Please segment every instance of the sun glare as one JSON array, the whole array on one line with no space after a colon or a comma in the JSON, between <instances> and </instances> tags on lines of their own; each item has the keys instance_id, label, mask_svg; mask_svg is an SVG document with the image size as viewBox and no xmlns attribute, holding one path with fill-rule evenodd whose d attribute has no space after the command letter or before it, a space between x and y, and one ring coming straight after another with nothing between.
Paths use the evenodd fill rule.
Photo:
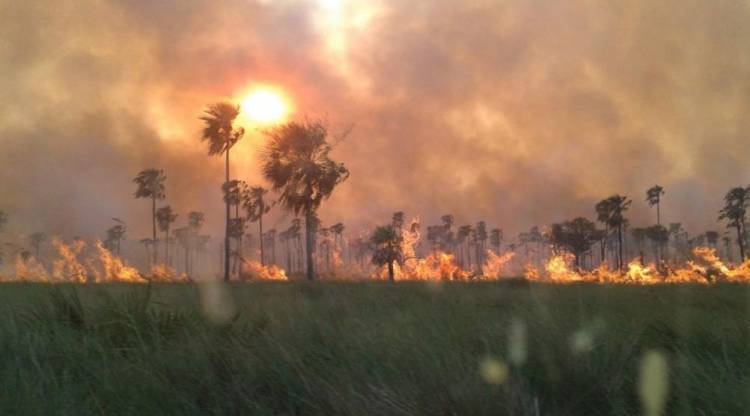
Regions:
<instances>
[{"instance_id":1,"label":"sun glare","mask_svg":"<svg viewBox=\"0 0 750 416\"><path fill-rule=\"evenodd\" d=\"M270 88L259 88L249 92L241 101L241 113L243 117L247 122L255 124L274 124L284 121L290 110L290 106L282 93Z\"/></svg>"}]
</instances>

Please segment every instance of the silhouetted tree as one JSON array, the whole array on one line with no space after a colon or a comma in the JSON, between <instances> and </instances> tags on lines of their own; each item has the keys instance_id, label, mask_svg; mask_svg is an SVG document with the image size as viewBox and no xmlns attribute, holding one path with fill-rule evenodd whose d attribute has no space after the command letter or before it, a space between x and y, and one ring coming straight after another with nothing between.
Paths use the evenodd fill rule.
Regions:
<instances>
[{"instance_id":1,"label":"silhouetted tree","mask_svg":"<svg viewBox=\"0 0 750 416\"><path fill-rule=\"evenodd\" d=\"M205 111L205 115L200 118L205 124L200 140L208 142L209 146L208 156L221 155L225 155L225 183L230 181L229 163L230 157L230 149L243 137L245 132L243 128L234 126L234 122L240 112L240 106L227 102L220 102L208 107ZM230 255L229 251L230 241L230 204L227 200L226 205L226 219L224 244L225 248L224 255L224 277L225 281L229 281L230 265Z\"/></svg>"},{"instance_id":2,"label":"silhouetted tree","mask_svg":"<svg viewBox=\"0 0 750 416\"><path fill-rule=\"evenodd\" d=\"M159 229L161 231L165 233L165 265L170 265L169 252L169 246L170 232L171 226L176 220L178 216L172 209L169 205L157 209L156 213L156 217Z\"/></svg>"},{"instance_id":3,"label":"silhouetted tree","mask_svg":"<svg viewBox=\"0 0 750 416\"><path fill-rule=\"evenodd\" d=\"M152 264L157 264L156 237L156 201L165 198L165 187L164 183L167 179L162 170L154 169L147 169L140 172L132 181L137 185L137 189L135 193L135 198L150 198L152 202L152 231L153 251Z\"/></svg>"},{"instance_id":4,"label":"silhouetted tree","mask_svg":"<svg viewBox=\"0 0 750 416\"><path fill-rule=\"evenodd\" d=\"M258 222L259 226L259 237L261 264L265 265L264 239L263 222L263 216L269 212L271 205L265 200L265 196L269 191L260 186L251 187L244 195L242 203L247 215L247 219L251 222Z\"/></svg>"},{"instance_id":5,"label":"silhouetted tree","mask_svg":"<svg viewBox=\"0 0 750 416\"><path fill-rule=\"evenodd\" d=\"M747 222L746 213L750 200L750 187L736 187L727 192L724 198L725 205L720 211L719 220L726 220L727 224L727 228L735 228L737 236L737 242L739 249L741 262L745 262L746 220Z\"/></svg>"},{"instance_id":6,"label":"silhouetted tree","mask_svg":"<svg viewBox=\"0 0 750 416\"><path fill-rule=\"evenodd\" d=\"M628 210L632 202L626 196L614 195L600 202L596 206L596 210L599 221L605 223L608 229L616 230L618 242L618 260L617 265L620 270L623 268L623 228L626 223L624 212Z\"/></svg>"},{"instance_id":7,"label":"silhouetted tree","mask_svg":"<svg viewBox=\"0 0 750 416\"><path fill-rule=\"evenodd\" d=\"M274 128L267 132L268 140L263 155L263 175L271 183L274 190L280 192L279 200L285 207L297 215L303 213L306 219L307 279L314 280L314 268L312 254L314 244L313 222L316 212L322 201L331 195L336 186L348 178L349 172L342 163L335 162L328 156L333 147L327 142L328 130L321 122L291 122Z\"/></svg>"},{"instance_id":8,"label":"silhouetted tree","mask_svg":"<svg viewBox=\"0 0 750 416\"><path fill-rule=\"evenodd\" d=\"M588 252L597 241L599 237L595 224L587 219L582 217L578 217L570 221L566 221L562 223L553 224L551 228L550 239L553 244L566 250L574 255L576 268L581 268L581 258L584 253Z\"/></svg>"},{"instance_id":9,"label":"silhouetted tree","mask_svg":"<svg viewBox=\"0 0 750 416\"><path fill-rule=\"evenodd\" d=\"M646 193L646 200L650 206L656 206L657 212L657 225L661 225L660 208L660 202L661 198L665 193L664 188L658 185L654 185L654 186L648 189Z\"/></svg>"},{"instance_id":10,"label":"silhouetted tree","mask_svg":"<svg viewBox=\"0 0 750 416\"><path fill-rule=\"evenodd\" d=\"M373 247L372 263L378 266L387 265L388 271L388 277L391 282L395 281L394 263L403 264L404 256L401 243L402 239L396 231L393 225L388 226L380 226L376 228L370 238L370 242Z\"/></svg>"}]
</instances>

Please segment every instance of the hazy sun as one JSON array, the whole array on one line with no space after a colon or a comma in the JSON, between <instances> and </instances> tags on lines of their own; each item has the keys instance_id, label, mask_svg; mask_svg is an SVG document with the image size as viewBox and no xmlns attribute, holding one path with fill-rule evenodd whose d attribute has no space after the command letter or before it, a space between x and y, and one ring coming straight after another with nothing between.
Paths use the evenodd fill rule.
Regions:
<instances>
[{"instance_id":1,"label":"hazy sun","mask_svg":"<svg viewBox=\"0 0 750 416\"><path fill-rule=\"evenodd\" d=\"M241 101L241 113L244 119L248 122L256 124L273 124L283 122L290 111L290 107L284 95L278 91L271 88L264 88L252 89Z\"/></svg>"}]
</instances>

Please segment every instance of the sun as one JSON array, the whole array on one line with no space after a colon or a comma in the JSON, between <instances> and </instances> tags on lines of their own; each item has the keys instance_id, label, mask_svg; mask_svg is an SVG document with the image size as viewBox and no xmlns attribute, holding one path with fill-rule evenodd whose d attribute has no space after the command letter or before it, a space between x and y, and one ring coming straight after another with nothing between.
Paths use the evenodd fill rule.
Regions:
<instances>
[{"instance_id":1,"label":"sun","mask_svg":"<svg viewBox=\"0 0 750 416\"><path fill-rule=\"evenodd\" d=\"M251 90L245 97L241 99L241 115L246 122L258 125L277 124L285 120L290 111L290 106L284 94L274 88L262 87Z\"/></svg>"}]
</instances>

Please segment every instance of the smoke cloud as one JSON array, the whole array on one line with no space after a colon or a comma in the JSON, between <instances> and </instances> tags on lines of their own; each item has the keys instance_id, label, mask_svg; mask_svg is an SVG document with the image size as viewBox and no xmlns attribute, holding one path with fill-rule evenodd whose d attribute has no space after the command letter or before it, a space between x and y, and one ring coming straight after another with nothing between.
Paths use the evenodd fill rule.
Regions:
<instances>
[{"instance_id":1,"label":"smoke cloud","mask_svg":"<svg viewBox=\"0 0 750 416\"><path fill-rule=\"evenodd\" d=\"M39 230L70 236L100 236L115 216L129 223L131 239L148 236L150 205L134 198L131 180L140 169L155 167L166 170L168 203L180 213L179 225L190 210L206 211L210 233L220 234L222 219L220 185L224 173L221 158L209 158L199 138L201 109L224 97L234 98L256 82L280 87L293 99L296 117L325 117L335 135L352 129L333 154L351 169L351 177L322 208L321 215L325 223L344 222L351 231L387 221L394 210L420 215L424 223L436 223L441 214L453 213L459 224L484 220L511 235L530 227L577 216L593 217L594 202L617 192L635 199L630 215L632 224L650 224L656 216L644 201L646 188L657 183L667 188L662 210L666 222L681 222L695 233L720 228L715 219L725 190L750 182L747 147L750 118L750 3L725 0L634 1L623 3L560 0L492 1L334 1L63 0L40 2L0 1L0 208L11 214L13 231L24 234ZM254 130L232 151L232 176L260 184L258 150L265 138ZM271 222L284 228L291 216L277 212Z\"/></svg>"}]
</instances>

